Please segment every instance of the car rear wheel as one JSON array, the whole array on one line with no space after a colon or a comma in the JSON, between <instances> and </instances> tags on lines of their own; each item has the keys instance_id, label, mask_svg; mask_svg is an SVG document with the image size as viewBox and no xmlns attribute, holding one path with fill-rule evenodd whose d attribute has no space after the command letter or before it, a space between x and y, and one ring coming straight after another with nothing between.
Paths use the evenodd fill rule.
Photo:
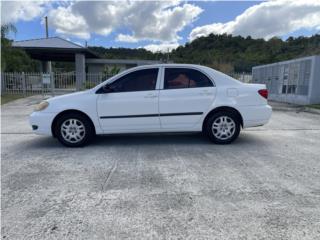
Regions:
<instances>
[{"instance_id":1,"label":"car rear wheel","mask_svg":"<svg viewBox=\"0 0 320 240\"><path fill-rule=\"evenodd\" d=\"M94 130L92 125L89 119L85 116L81 114L75 113L68 113L61 116L57 121L55 128L55 134L60 142L64 145L70 147L81 147L89 143L92 138L94 134Z\"/></svg>"},{"instance_id":2,"label":"car rear wheel","mask_svg":"<svg viewBox=\"0 0 320 240\"><path fill-rule=\"evenodd\" d=\"M234 141L238 136L240 132L240 122L237 115L232 112L224 111L226 112L219 112L214 114L210 117L208 118L206 122L204 131L211 141L218 144L228 144Z\"/></svg>"}]
</instances>

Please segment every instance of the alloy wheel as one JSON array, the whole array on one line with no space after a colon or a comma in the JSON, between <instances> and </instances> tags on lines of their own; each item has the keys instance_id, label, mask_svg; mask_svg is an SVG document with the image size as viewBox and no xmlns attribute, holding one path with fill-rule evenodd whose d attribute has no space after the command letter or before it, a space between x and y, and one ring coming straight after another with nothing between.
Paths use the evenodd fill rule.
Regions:
<instances>
[{"instance_id":1,"label":"alloy wheel","mask_svg":"<svg viewBox=\"0 0 320 240\"><path fill-rule=\"evenodd\" d=\"M227 116L221 116L217 118L216 118L213 123L212 126L212 132L215 137L220 140L226 140L232 138L232 137L234 134L236 129L236 125L233 119Z\"/></svg>"},{"instance_id":2,"label":"alloy wheel","mask_svg":"<svg viewBox=\"0 0 320 240\"><path fill-rule=\"evenodd\" d=\"M83 140L85 136L86 132L85 125L80 120L76 119L66 119L61 125L60 132L61 130L61 135L65 141L72 143L77 143Z\"/></svg>"}]
</instances>

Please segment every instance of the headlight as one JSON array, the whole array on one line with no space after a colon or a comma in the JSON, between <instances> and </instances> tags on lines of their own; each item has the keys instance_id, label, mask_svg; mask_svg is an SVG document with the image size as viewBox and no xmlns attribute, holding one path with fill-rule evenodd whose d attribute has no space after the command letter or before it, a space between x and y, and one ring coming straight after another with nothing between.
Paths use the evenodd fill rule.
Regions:
<instances>
[{"instance_id":1,"label":"headlight","mask_svg":"<svg viewBox=\"0 0 320 240\"><path fill-rule=\"evenodd\" d=\"M46 101L42 101L42 102L35 106L34 111L41 111L45 109L49 106L49 103Z\"/></svg>"}]
</instances>

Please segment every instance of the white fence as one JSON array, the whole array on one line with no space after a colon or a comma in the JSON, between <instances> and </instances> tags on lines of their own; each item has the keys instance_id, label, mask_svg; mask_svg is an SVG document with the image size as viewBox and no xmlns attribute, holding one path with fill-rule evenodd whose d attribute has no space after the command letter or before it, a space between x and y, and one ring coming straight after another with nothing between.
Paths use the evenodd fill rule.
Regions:
<instances>
[{"instance_id":1,"label":"white fence","mask_svg":"<svg viewBox=\"0 0 320 240\"><path fill-rule=\"evenodd\" d=\"M74 72L68 73L11 73L6 72L1 74L1 94L22 94L26 96L28 95L41 94L43 95L48 94L54 95L57 94L62 94L65 92L72 92L91 88L112 76L102 73L93 73L86 74L86 81L77 85L76 80L76 75Z\"/></svg>"},{"instance_id":2,"label":"white fence","mask_svg":"<svg viewBox=\"0 0 320 240\"><path fill-rule=\"evenodd\" d=\"M76 75L74 72L66 73L38 73L40 72L32 73L10 73L6 72L1 74L1 94L23 94L24 96L38 94L46 95L47 94L53 95L60 94L82 90L91 88L97 85L112 76L104 73L87 73L85 80L83 83L76 84ZM233 73L229 75L243 82L251 82L252 78L250 74L240 73Z\"/></svg>"}]
</instances>

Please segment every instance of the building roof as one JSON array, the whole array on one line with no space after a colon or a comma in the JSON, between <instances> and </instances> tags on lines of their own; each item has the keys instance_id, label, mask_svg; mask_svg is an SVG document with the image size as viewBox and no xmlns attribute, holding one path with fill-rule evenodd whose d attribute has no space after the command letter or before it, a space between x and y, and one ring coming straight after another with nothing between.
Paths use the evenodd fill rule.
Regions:
<instances>
[{"instance_id":1,"label":"building roof","mask_svg":"<svg viewBox=\"0 0 320 240\"><path fill-rule=\"evenodd\" d=\"M63 39L59 37L49 37L51 38L46 38L34 39L19 41L13 42L13 46L16 47L25 47L25 48L29 47L36 48L34 47L43 48L63 48L70 49L68 48L75 49L82 49L83 47L70 41Z\"/></svg>"},{"instance_id":2,"label":"building roof","mask_svg":"<svg viewBox=\"0 0 320 240\"><path fill-rule=\"evenodd\" d=\"M151 64L164 63L161 61L153 60L149 60L131 59L88 59L87 61L86 59L86 63L91 64L120 64L137 65L146 65Z\"/></svg>"},{"instance_id":3,"label":"building roof","mask_svg":"<svg viewBox=\"0 0 320 240\"><path fill-rule=\"evenodd\" d=\"M99 58L98 56L87 48L64 39L59 37L52 37L48 38L33 39L13 42L12 46L18 48L24 49L33 59L48 61L74 61L75 55L77 53L81 53L85 54L86 58Z\"/></svg>"}]
</instances>

